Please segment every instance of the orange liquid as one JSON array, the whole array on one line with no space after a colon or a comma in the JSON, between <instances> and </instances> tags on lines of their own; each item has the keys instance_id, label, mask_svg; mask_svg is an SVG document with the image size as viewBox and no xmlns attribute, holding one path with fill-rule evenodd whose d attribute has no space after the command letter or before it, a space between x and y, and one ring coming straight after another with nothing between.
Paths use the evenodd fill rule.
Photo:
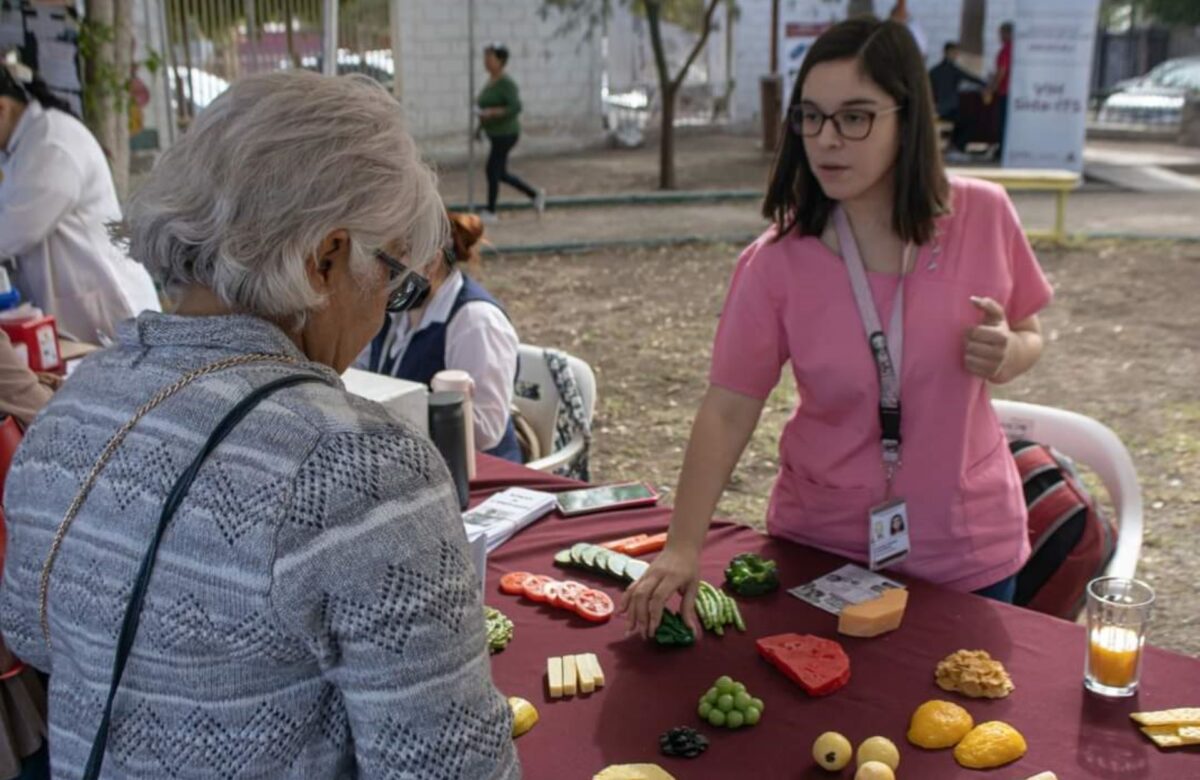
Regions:
<instances>
[{"instance_id":1,"label":"orange liquid","mask_svg":"<svg viewBox=\"0 0 1200 780\"><path fill-rule=\"evenodd\" d=\"M1137 632L1129 629L1111 626L1094 629L1091 633L1089 647L1089 667L1092 677L1102 685L1118 688L1122 688L1134 682L1137 672L1140 653L1140 642Z\"/></svg>"}]
</instances>

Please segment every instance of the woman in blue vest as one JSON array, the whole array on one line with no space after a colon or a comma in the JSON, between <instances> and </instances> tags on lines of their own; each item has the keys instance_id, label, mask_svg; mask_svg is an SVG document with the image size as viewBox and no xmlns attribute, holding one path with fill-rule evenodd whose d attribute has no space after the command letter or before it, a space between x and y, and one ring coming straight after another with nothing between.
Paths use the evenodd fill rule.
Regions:
<instances>
[{"instance_id":1,"label":"woman in blue vest","mask_svg":"<svg viewBox=\"0 0 1200 780\"><path fill-rule=\"evenodd\" d=\"M427 272L429 285L427 294L418 294L406 311L392 313L368 350L365 368L372 371L428 385L436 373L449 368L466 371L473 379L474 440L477 448L489 454L519 463L523 460L510 413L518 364L519 337L501 305L482 286L463 271L462 266L478 268L483 226L478 216L450 212L453 249L447 249L441 261L430 265Z\"/></svg>"}]
</instances>

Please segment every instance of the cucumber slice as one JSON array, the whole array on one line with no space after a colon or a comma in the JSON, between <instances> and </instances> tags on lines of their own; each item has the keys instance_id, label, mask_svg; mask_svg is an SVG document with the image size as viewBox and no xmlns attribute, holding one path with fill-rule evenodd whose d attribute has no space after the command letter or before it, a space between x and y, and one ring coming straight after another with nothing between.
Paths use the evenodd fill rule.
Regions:
<instances>
[{"instance_id":1,"label":"cucumber slice","mask_svg":"<svg viewBox=\"0 0 1200 780\"><path fill-rule=\"evenodd\" d=\"M570 556L573 562L577 565L582 565L582 554L590 545L586 543L577 543L570 548Z\"/></svg>"},{"instance_id":2,"label":"cucumber slice","mask_svg":"<svg viewBox=\"0 0 1200 780\"><path fill-rule=\"evenodd\" d=\"M602 549L590 544L584 548L580 557L582 565L590 569L596 568L596 560L597 552Z\"/></svg>"},{"instance_id":3,"label":"cucumber slice","mask_svg":"<svg viewBox=\"0 0 1200 780\"><path fill-rule=\"evenodd\" d=\"M636 559L630 559L625 566L624 576L631 581L635 581L641 577L649 568L649 564L644 561Z\"/></svg>"},{"instance_id":4,"label":"cucumber slice","mask_svg":"<svg viewBox=\"0 0 1200 780\"><path fill-rule=\"evenodd\" d=\"M557 553L554 557L554 563L559 566L566 567L571 567L576 565L575 562L571 556L571 550L566 549Z\"/></svg>"},{"instance_id":5,"label":"cucumber slice","mask_svg":"<svg viewBox=\"0 0 1200 780\"><path fill-rule=\"evenodd\" d=\"M607 563L607 568L610 573L619 578L624 577L627 564L631 559L627 555L620 553L613 553L609 555Z\"/></svg>"},{"instance_id":6,"label":"cucumber slice","mask_svg":"<svg viewBox=\"0 0 1200 780\"><path fill-rule=\"evenodd\" d=\"M605 548L597 547L594 563L594 567L596 571L602 574L607 574L607 570L608 561L613 553Z\"/></svg>"}]
</instances>

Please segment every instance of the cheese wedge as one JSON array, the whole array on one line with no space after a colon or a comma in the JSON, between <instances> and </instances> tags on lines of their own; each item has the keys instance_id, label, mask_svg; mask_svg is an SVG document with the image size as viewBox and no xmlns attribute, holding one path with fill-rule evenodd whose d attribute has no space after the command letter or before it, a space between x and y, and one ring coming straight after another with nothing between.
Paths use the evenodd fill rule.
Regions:
<instances>
[{"instance_id":1,"label":"cheese wedge","mask_svg":"<svg viewBox=\"0 0 1200 780\"><path fill-rule=\"evenodd\" d=\"M562 666L562 690L564 696L572 696L576 694L578 677L575 656L565 656L561 658Z\"/></svg>"},{"instance_id":2,"label":"cheese wedge","mask_svg":"<svg viewBox=\"0 0 1200 780\"><path fill-rule=\"evenodd\" d=\"M1141 712L1131 713L1130 717L1141 726L1157 726L1170 725L1196 727L1200 727L1200 708L1178 708L1174 709L1148 712Z\"/></svg>"},{"instance_id":3,"label":"cheese wedge","mask_svg":"<svg viewBox=\"0 0 1200 780\"><path fill-rule=\"evenodd\" d=\"M864 638L874 637L896 629L901 625L909 593L904 589L893 588L886 591L878 598L845 607L839 615L838 632L845 635Z\"/></svg>"},{"instance_id":4,"label":"cheese wedge","mask_svg":"<svg viewBox=\"0 0 1200 780\"><path fill-rule=\"evenodd\" d=\"M1166 725L1164 726L1152 726L1142 727L1141 731L1145 734L1160 748L1171 748L1192 745L1200 745L1200 727Z\"/></svg>"},{"instance_id":5,"label":"cheese wedge","mask_svg":"<svg viewBox=\"0 0 1200 780\"><path fill-rule=\"evenodd\" d=\"M563 684L563 669L562 658L558 657L550 657L547 663L547 675L549 692L550 698L560 698L564 695Z\"/></svg>"},{"instance_id":6,"label":"cheese wedge","mask_svg":"<svg viewBox=\"0 0 1200 780\"><path fill-rule=\"evenodd\" d=\"M578 678L580 693L592 693L595 689L595 681L593 672L588 658L586 654L582 654L574 657Z\"/></svg>"},{"instance_id":7,"label":"cheese wedge","mask_svg":"<svg viewBox=\"0 0 1200 780\"><path fill-rule=\"evenodd\" d=\"M1046 771L1030 777L1026 780L1057 780L1057 776L1054 772Z\"/></svg>"},{"instance_id":8,"label":"cheese wedge","mask_svg":"<svg viewBox=\"0 0 1200 780\"><path fill-rule=\"evenodd\" d=\"M605 686L605 676L596 654L588 652L587 657L593 676L595 684L597 688Z\"/></svg>"}]
</instances>

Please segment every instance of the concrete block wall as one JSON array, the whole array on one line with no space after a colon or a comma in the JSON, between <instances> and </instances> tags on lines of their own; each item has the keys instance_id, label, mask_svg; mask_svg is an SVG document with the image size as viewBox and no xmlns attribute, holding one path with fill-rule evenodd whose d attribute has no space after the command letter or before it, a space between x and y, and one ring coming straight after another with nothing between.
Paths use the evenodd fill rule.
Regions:
<instances>
[{"instance_id":1,"label":"concrete block wall","mask_svg":"<svg viewBox=\"0 0 1200 780\"><path fill-rule=\"evenodd\" d=\"M941 61L943 46L948 41L958 41L961 37L962 0L909 0L908 5L911 16L924 34L927 46L926 55L926 67L931 68Z\"/></svg>"},{"instance_id":2,"label":"concrete block wall","mask_svg":"<svg viewBox=\"0 0 1200 780\"><path fill-rule=\"evenodd\" d=\"M544 21L540 16L541 0L477 0L476 9L475 87L477 92L488 79L482 63L482 48L489 42L503 42L512 53L508 69L521 90L523 137L521 151L600 135L601 130L601 79L603 64L599 33L587 40L582 29L570 34L560 34L562 19L553 13ZM455 156L466 148L471 106L474 98L469 92L469 47L467 0L400 0L398 28L400 32L400 99L407 109L411 131L434 156Z\"/></svg>"},{"instance_id":3,"label":"concrete block wall","mask_svg":"<svg viewBox=\"0 0 1200 780\"><path fill-rule=\"evenodd\" d=\"M771 10L771 0L739 0L740 17L734 27L733 63L735 87L731 104L732 119L737 123L758 123L760 111L759 82L761 77L769 72L770 64Z\"/></svg>"}]
</instances>

